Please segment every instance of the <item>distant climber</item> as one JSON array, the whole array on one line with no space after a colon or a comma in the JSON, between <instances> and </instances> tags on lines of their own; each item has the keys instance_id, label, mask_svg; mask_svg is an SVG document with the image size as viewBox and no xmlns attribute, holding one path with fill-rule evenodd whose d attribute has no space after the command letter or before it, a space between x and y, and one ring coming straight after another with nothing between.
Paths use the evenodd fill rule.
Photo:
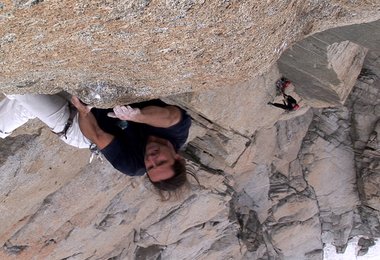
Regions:
<instances>
[{"instance_id":1,"label":"distant climber","mask_svg":"<svg viewBox=\"0 0 380 260\"><path fill-rule=\"evenodd\" d=\"M281 108L288 111L291 111L299 109L299 105L298 105L296 100L291 96L284 93L283 94L283 98L284 96L283 103L284 104L278 103L276 103L268 102L268 104L276 107Z\"/></svg>"},{"instance_id":2,"label":"distant climber","mask_svg":"<svg viewBox=\"0 0 380 260\"><path fill-rule=\"evenodd\" d=\"M292 96L285 94L285 89L290 86L291 82L287 79L286 78L282 78L276 82L277 91L283 96L283 104L279 103L275 103L269 102L267 104L283 109L287 111L293 111L299 109L299 104L298 106L297 102Z\"/></svg>"},{"instance_id":3,"label":"distant climber","mask_svg":"<svg viewBox=\"0 0 380 260\"><path fill-rule=\"evenodd\" d=\"M146 173L148 178L157 189L168 191L174 191L187 182L185 161L178 153L179 148L184 144L188 136L191 120L188 114L182 109L176 106L168 105L160 100L154 100L132 104L128 106L117 106L112 109L99 109L90 107L81 102L77 97L73 96L71 100L76 109L70 109L69 102L60 95L28 94L24 95L9 95L0 102L0 137L4 138L17 128L25 123L30 119L37 117L43 122L67 144L80 148L88 148L95 144L108 161L119 171L130 176L140 176Z\"/></svg>"}]
</instances>

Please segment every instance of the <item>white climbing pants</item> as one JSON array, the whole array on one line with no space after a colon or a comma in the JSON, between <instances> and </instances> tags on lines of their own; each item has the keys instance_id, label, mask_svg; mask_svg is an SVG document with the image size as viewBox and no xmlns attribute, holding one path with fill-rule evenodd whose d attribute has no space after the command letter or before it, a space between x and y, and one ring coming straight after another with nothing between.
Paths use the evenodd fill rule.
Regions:
<instances>
[{"instance_id":1,"label":"white climbing pants","mask_svg":"<svg viewBox=\"0 0 380 260\"><path fill-rule=\"evenodd\" d=\"M29 119L38 118L50 128L53 132L58 133L62 132L64 129L70 116L70 111L67 100L58 95L32 94L27 94L23 95L7 95L0 103L0 137L4 138L12 133L12 131L26 123ZM78 120L78 113L73 120L72 126L67 130L66 137L62 135L59 139L72 146L80 148L89 148L91 142L84 136L80 130Z\"/></svg>"}]
</instances>

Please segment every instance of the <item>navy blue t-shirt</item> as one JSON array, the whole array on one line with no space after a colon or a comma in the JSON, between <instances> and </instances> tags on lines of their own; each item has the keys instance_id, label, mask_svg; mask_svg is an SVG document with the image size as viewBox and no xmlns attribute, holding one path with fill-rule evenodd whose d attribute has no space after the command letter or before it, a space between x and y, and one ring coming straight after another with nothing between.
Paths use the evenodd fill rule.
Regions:
<instances>
[{"instance_id":1,"label":"navy blue t-shirt","mask_svg":"<svg viewBox=\"0 0 380 260\"><path fill-rule=\"evenodd\" d=\"M108 117L107 113L112 111L112 109L98 109L94 108L92 111L100 127L105 131L115 136L111 143L101 150L102 153L106 158L116 169L125 174L131 176L139 176L144 175L146 171L144 161L145 147L149 136L156 136L170 141L177 152L184 143L185 143L188 136L191 123L191 118L184 110L180 108L181 112L181 120L176 124L168 128L163 128L155 127L144 124L127 121L122 121L118 119ZM160 100L153 100L134 104L130 106L141 108L148 106L158 106L163 107L168 105Z\"/></svg>"}]
</instances>

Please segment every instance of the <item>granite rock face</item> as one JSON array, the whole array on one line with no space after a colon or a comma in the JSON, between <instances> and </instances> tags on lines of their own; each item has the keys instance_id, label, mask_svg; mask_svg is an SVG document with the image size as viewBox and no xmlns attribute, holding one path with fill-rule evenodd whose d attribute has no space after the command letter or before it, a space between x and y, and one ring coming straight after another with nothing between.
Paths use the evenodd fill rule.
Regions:
<instances>
[{"instance_id":1,"label":"granite rock face","mask_svg":"<svg viewBox=\"0 0 380 260\"><path fill-rule=\"evenodd\" d=\"M309 105L320 108L344 104L351 90L346 86L353 86L361 70L363 62L367 52L366 48L349 41L335 42L329 44L319 38L317 34L298 44L286 51L279 61L279 66L284 75L296 75L293 80L297 87L298 94L307 100ZM351 67L346 65L351 63Z\"/></svg>"},{"instance_id":2,"label":"granite rock face","mask_svg":"<svg viewBox=\"0 0 380 260\"><path fill-rule=\"evenodd\" d=\"M178 198L162 202L146 178L129 178L119 173L106 162L96 160L89 165L90 151L68 147L36 120L5 139L0 139L0 259L322 259L324 244L333 244L340 253L352 237L362 236L359 243L363 255L380 235L379 163L380 81L380 46L370 41L378 36L362 34L364 45L349 37L361 30L345 26L335 43L349 58L353 49L358 59L344 59L346 63L334 68L335 75L360 74L356 81L329 81L324 93L342 93L328 104L329 96L312 97L304 86L296 81L298 74L282 71L285 57L273 64L287 44L281 45L274 55L270 50L285 30L278 23L294 25L286 36L290 44L304 35L332 26L360 21L368 14L374 20L378 14L378 3L369 1L359 6L349 3L316 1L310 2L239 2L167 1L163 3L144 1L75 3L67 2L13 1L0 7L7 34L1 38L0 57L6 77L2 78L1 86L5 91L51 93L62 89L80 93L89 100L96 100L98 93L103 104L163 95L166 101L184 107L194 119L190 137L183 153L188 160L188 171L198 176L200 184L190 177L191 184ZM282 101L276 94L275 81L284 73L294 84L285 90L301 103L300 110L289 112L267 105L268 101ZM197 56L183 59L191 43L209 45ZM252 11L265 9L272 23L244 28L263 14ZM256 44L265 43L259 51L252 53L241 47L245 42L238 37L250 37L252 32L258 33L247 48L257 48ZM17 19L32 29L13 35ZM63 7L70 7L77 15L57 13ZM296 10L292 19L284 20L282 14ZM339 28L317 36L331 38ZM22 50L30 54L31 59L15 55ZM35 35L34 28L40 28L40 38L30 41ZM42 14L56 14L52 19L41 20ZM154 51L158 46L170 48L159 54ZM125 32L107 37L107 32L120 30ZM195 74L189 77L181 77L186 69ZM316 69L312 74L316 78L325 76ZM218 23L223 17L236 23ZM37 53L35 41L40 41L41 53ZM199 22L189 23L191 17L199 16ZM232 58L221 55L227 48ZM362 28L374 28L373 24L365 24ZM200 31L189 30L198 25ZM42 70L30 70L32 65ZM208 35L210 27L215 35ZM125 74L125 68L134 70ZM203 17L209 23L201 23ZM35 13L32 20L26 19ZM278 27L278 31L269 30Z\"/></svg>"},{"instance_id":3,"label":"granite rock face","mask_svg":"<svg viewBox=\"0 0 380 260\"><path fill-rule=\"evenodd\" d=\"M141 99L164 96L213 88L232 88L245 82L266 71L279 57L284 50L306 36L330 28L351 24L373 21L380 18L380 3L376 0L356 2L335 0L262 1L253 0L235 1L172 0L162 1L139 0L119 1L57 1L13 1L8 0L0 2L0 63L1 73L0 86L1 92L15 93L36 92L53 93L62 90L78 94L88 102L104 106L117 103L125 103Z\"/></svg>"},{"instance_id":4,"label":"granite rock face","mask_svg":"<svg viewBox=\"0 0 380 260\"><path fill-rule=\"evenodd\" d=\"M1 242L3 246L0 255L1 259L140 259L322 259L324 243L333 243L341 252L351 236L364 235L369 240L380 237L377 189L378 185L376 138L378 116L366 102L362 91L378 92L378 75L375 81L368 80L368 74L362 74L345 106L325 109L306 109L302 112L286 113L263 104L263 109L272 110L271 116L278 119L272 125L255 129L248 133L240 133L231 126L215 124L221 112L216 108L215 114L207 113L207 117L189 108L200 96L191 94L186 99L194 124L185 155L189 158L189 170L197 175L201 185L190 179L192 185L181 197L163 203L145 178L129 178L117 172L106 162L96 161L88 165L89 154L88 150L77 150L62 143L44 127L33 121L31 129L21 129L11 137L1 141L1 172ZM260 84L261 80L269 82L267 88L273 89L278 70L274 67L269 74L258 78L253 82ZM358 129L354 119L365 116L370 125L366 134ZM215 97L214 106L228 111L236 106L234 102L224 103L224 97L220 96L220 107ZM360 139L351 139L353 131L359 131ZM185 98L182 94L177 100L181 105ZM379 97L377 93L373 104L378 104ZM355 147L361 145L362 153Z\"/></svg>"}]
</instances>

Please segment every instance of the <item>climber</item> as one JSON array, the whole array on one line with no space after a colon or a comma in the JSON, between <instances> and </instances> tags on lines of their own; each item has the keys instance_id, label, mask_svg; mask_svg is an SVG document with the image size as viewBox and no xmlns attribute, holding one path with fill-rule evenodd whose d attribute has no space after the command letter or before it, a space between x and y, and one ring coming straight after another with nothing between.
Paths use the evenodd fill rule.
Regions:
<instances>
[{"instance_id":1,"label":"climber","mask_svg":"<svg viewBox=\"0 0 380 260\"><path fill-rule=\"evenodd\" d=\"M66 143L79 148L88 148L91 144L95 144L104 156L116 169L129 176L140 176L146 173L148 178L157 189L168 191L174 191L187 182L185 161L178 153L179 148L184 144L188 136L191 120L187 113L179 107L166 104L160 100L154 100L133 104L129 106L117 106L113 109L102 109L92 108L82 103L77 97L73 96L71 100L78 113L70 113L69 102L59 95L28 94L24 95L9 95L0 102L0 137L4 138L17 128L25 123L30 119L37 117L43 122Z\"/></svg>"},{"instance_id":2,"label":"climber","mask_svg":"<svg viewBox=\"0 0 380 260\"><path fill-rule=\"evenodd\" d=\"M287 79L283 77L275 83L278 91L282 94L283 98L283 104L279 103L275 103L269 102L267 104L283 109L289 111L291 111L299 109L299 105L298 105L296 100L291 96L286 94L285 91L286 88L290 86L291 83L292 82Z\"/></svg>"},{"instance_id":3,"label":"climber","mask_svg":"<svg viewBox=\"0 0 380 260\"><path fill-rule=\"evenodd\" d=\"M284 104L279 103L275 103L269 102L267 104L280 108L285 109L283 110L291 111L299 109L299 105L298 105L296 100L291 96L284 93L283 94L283 98L284 96L283 103Z\"/></svg>"},{"instance_id":4,"label":"climber","mask_svg":"<svg viewBox=\"0 0 380 260\"><path fill-rule=\"evenodd\" d=\"M291 83L291 81L284 77L281 77L280 79L276 81L276 87L279 93L280 94L286 93L285 92L286 88L290 87Z\"/></svg>"}]
</instances>

